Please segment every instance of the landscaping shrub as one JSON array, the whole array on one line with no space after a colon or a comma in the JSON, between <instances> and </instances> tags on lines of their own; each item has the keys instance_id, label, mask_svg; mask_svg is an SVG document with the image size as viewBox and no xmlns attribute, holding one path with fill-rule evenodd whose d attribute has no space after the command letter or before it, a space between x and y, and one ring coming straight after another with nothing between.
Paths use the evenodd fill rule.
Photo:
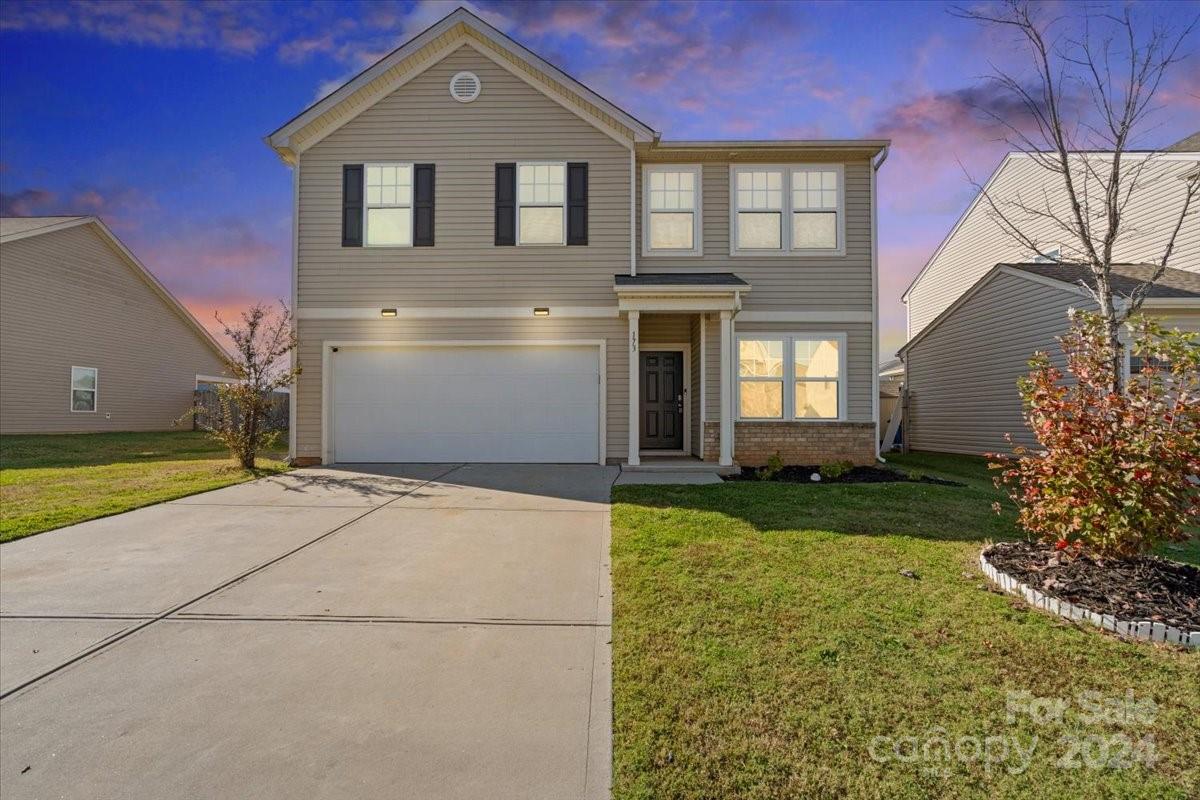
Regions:
<instances>
[{"instance_id":1,"label":"landscaping shrub","mask_svg":"<svg viewBox=\"0 0 1200 800\"><path fill-rule=\"evenodd\" d=\"M1041 448L1014 447L1015 458L995 454L992 467L1003 470L996 482L1017 505L1019 522L1027 531L1058 548L1087 551L1099 556L1132 558L1161 542L1185 540L1185 527L1200 518L1200 502L1193 476L1200 475L1200 341L1196 335L1169 331L1147 318L1131 320L1132 351L1145 365L1119 390L1103 320L1092 313L1073 312L1071 330L1059 340L1067 359L1067 376L1039 351L1030 362L1031 374L1018 382L1026 420Z\"/></svg>"},{"instance_id":2,"label":"landscaping shrub","mask_svg":"<svg viewBox=\"0 0 1200 800\"><path fill-rule=\"evenodd\" d=\"M820 466L819 473L823 479L830 480L836 480L842 477L851 471L854 467L853 463L849 461L838 461L825 464Z\"/></svg>"}]
</instances>

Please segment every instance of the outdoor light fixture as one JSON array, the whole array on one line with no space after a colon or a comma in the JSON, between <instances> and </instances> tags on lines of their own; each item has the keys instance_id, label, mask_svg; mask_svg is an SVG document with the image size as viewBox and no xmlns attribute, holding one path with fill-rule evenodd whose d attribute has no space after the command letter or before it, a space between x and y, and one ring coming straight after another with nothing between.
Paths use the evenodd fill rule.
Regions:
<instances>
[{"instance_id":1,"label":"outdoor light fixture","mask_svg":"<svg viewBox=\"0 0 1200 800\"><path fill-rule=\"evenodd\" d=\"M397 308L382 308L381 311L381 316L386 318L387 317L397 317Z\"/></svg>"},{"instance_id":2,"label":"outdoor light fixture","mask_svg":"<svg viewBox=\"0 0 1200 800\"><path fill-rule=\"evenodd\" d=\"M534 307L533 312L534 316L540 316L542 317L549 316L551 310L547 307Z\"/></svg>"}]
</instances>

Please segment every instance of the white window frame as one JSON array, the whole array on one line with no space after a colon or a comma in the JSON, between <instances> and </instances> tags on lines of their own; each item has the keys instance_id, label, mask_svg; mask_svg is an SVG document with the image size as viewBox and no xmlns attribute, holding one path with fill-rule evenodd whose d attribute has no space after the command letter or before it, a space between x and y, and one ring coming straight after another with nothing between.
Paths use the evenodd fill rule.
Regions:
<instances>
[{"instance_id":1,"label":"white window frame","mask_svg":"<svg viewBox=\"0 0 1200 800\"><path fill-rule=\"evenodd\" d=\"M363 247L376 248L412 248L415 231L415 162L406 162L386 161L384 162L368 162L363 164L363 208L362 213ZM409 167L411 177L409 202L405 204L396 203L390 204L370 204L367 199L367 178L368 170L373 167L402 167ZM373 208L408 208L410 212L410 235L408 244L371 244L369 234L369 210Z\"/></svg>"},{"instance_id":2,"label":"white window frame","mask_svg":"<svg viewBox=\"0 0 1200 800\"><path fill-rule=\"evenodd\" d=\"M98 393L99 387L98 368L92 367L86 367L71 365L71 372L68 403L70 413L96 413L98 408ZM91 391L93 395L93 406L91 410L74 409L73 395L75 391ZM75 374L76 370L83 370L92 372L95 388L91 390L79 389L75 389Z\"/></svg>"},{"instance_id":3,"label":"white window frame","mask_svg":"<svg viewBox=\"0 0 1200 800\"><path fill-rule=\"evenodd\" d=\"M703 168L701 164L655 164L643 164L642 177L642 255L646 257L697 257L703 255L703 187L702 182ZM693 216L693 247L689 249L655 249L651 246L650 227L651 216L650 191L651 175L656 172L688 172L694 175L694 206L691 212ZM685 210L672 210L667 213L681 213Z\"/></svg>"},{"instance_id":4,"label":"white window frame","mask_svg":"<svg viewBox=\"0 0 1200 800\"><path fill-rule=\"evenodd\" d=\"M568 186L567 161L517 161L516 165L515 186L515 226L514 235L515 245L521 247L557 247L566 245L568 220L567 216ZM532 203L522 204L520 200L520 171L523 166L561 166L563 170L563 196L561 204L549 203ZM560 242L536 243L526 243L521 241L521 210L523 205L532 208L551 208L561 205L562 221L562 238Z\"/></svg>"},{"instance_id":5,"label":"white window frame","mask_svg":"<svg viewBox=\"0 0 1200 800\"><path fill-rule=\"evenodd\" d=\"M730 257L821 257L844 256L846 251L845 222L845 212L846 196L844 163L804 162L788 164L763 164L751 163L731 165L729 172L729 229ZM837 217L837 248L792 248L793 201L792 192L792 173L799 171L834 171L837 175L838 192ZM737 199L737 178L740 173L753 171L778 171L782 172L781 247L777 249L740 248L737 239L737 217L739 209Z\"/></svg>"},{"instance_id":6,"label":"white window frame","mask_svg":"<svg viewBox=\"0 0 1200 800\"><path fill-rule=\"evenodd\" d=\"M774 331L742 331L737 334L732 379L735 383L734 419L739 422L786 422L802 424L845 422L848 416L847 333L843 331L782 332ZM837 381L838 389L838 413L837 417L817 418L800 418L795 416L795 340L806 341L821 339L837 340L839 360ZM741 412L741 386L743 381L781 380L774 378L741 378L740 373L740 343L744 340L783 340L784 373L781 379L783 383L783 415L779 417L742 417Z\"/></svg>"}]
</instances>

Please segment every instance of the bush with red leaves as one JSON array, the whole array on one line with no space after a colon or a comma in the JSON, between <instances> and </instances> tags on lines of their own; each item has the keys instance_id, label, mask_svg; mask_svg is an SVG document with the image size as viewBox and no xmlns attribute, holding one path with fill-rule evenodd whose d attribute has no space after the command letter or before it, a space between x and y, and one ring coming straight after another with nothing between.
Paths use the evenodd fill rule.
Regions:
<instances>
[{"instance_id":1,"label":"bush with red leaves","mask_svg":"<svg viewBox=\"0 0 1200 800\"><path fill-rule=\"evenodd\" d=\"M1092 313L1073 312L1071 330L1060 339L1071 381L1041 351L1030 361L1031 373L1017 382L1024 402L1024 417L1041 448L1014 447L1015 457L992 453L993 468L1003 470L995 482L1017 505L1020 525L1038 538L1061 549L1119 558L1133 558L1161 542L1185 540L1185 527L1200 520L1200 499L1195 476L1200 475L1200 336L1167 330L1150 319L1131 319L1132 351L1145 365L1122 386L1115 376L1102 318Z\"/></svg>"}]
</instances>

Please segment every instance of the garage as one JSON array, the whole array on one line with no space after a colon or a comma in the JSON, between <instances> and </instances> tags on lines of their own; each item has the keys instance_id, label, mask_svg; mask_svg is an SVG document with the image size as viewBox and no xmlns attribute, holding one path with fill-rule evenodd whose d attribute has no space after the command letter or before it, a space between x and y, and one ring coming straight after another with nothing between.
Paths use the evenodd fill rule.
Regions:
<instances>
[{"instance_id":1,"label":"garage","mask_svg":"<svg viewBox=\"0 0 1200 800\"><path fill-rule=\"evenodd\" d=\"M331 403L329 458L339 462L469 462L598 463L602 396L601 347L595 344L423 344L368 346L344 345L328 351Z\"/></svg>"}]
</instances>

